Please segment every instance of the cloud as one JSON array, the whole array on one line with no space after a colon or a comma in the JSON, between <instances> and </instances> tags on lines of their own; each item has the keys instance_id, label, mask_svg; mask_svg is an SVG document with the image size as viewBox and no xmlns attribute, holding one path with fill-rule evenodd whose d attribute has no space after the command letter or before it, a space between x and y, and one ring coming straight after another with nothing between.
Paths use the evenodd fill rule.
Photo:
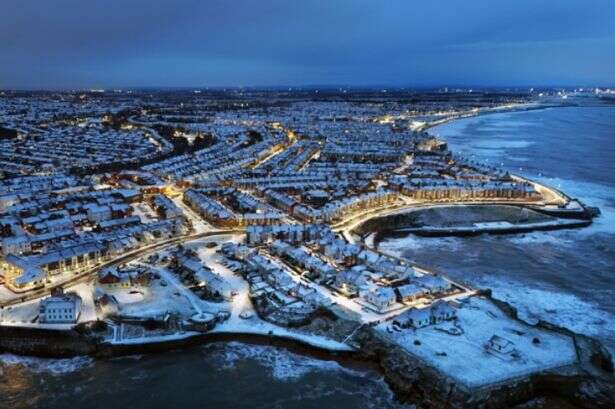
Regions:
<instances>
[{"instance_id":1,"label":"cloud","mask_svg":"<svg viewBox=\"0 0 615 409\"><path fill-rule=\"evenodd\" d=\"M615 82L614 74L605 73L602 67L613 62L615 2L606 1L476 0L472 1L440 0L425 2L390 0L383 2L360 0L312 1L285 1L123 0L60 0L48 1L22 0L0 14L0 87L129 86L164 85L168 86L331 83L366 84L405 84L465 82L477 84L485 77L504 84L512 78L526 82L548 82L549 60L536 54L549 53L554 60L566 64L581 77L597 82ZM580 54L590 59L581 65L568 54ZM512 72L499 62L516 60ZM527 59L520 53L530 49Z\"/></svg>"}]
</instances>

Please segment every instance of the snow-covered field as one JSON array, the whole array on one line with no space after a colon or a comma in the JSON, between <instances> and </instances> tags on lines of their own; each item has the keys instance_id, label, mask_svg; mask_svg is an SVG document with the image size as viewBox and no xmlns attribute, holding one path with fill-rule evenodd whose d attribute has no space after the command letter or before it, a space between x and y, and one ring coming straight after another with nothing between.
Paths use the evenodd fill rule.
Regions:
<instances>
[{"instance_id":1,"label":"snow-covered field","mask_svg":"<svg viewBox=\"0 0 615 409\"><path fill-rule=\"evenodd\" d=\"M122 315L144 317L154 317L162 315L168 312L176 312L187 317L195 313L186 297L169 284L166 286L162 286L159 280L154 280L150 287L150 291L146 292L141 301L134 302L131 298L129 303L120 303L120 310Z\"/></svg>"},{"instance_id":2,"label":"snow-covered field","mask_svg":"<svg viewBox=\"0 0 615 409\"><path fill-rule=\"evenodd\" d=\"M566 365L575 362L576 355L572 339L564 335L543 331L508 318L493 304L484 298L472 297L469 302L457 311L459 325L465 333L458 336L446 334L436 328L451 324L447 323L414 330L406 330L387 332L385 323L377 327L383 334L401 345L412 354L421 358L462 384L470 388L482 387L537 372ZM484 346L495 334L513 343L519 354L519 358L487 352ZM539 344L532 343L534 336L540 340ZM415 345L415 340L420 341L420 345Z\"/></svg>"},{"instance_id":3,"label":"snow-covered field","mask_svg":"<svg viewBox=\"0 0 615 409\"><path fill-rule=\"evenodd\" d=\"M12 306L6 307L0 311L0 323L3 325L25 325L31 324L31 321L38 315L40 299L37 299Z\"/></svg>"}]
</instances>

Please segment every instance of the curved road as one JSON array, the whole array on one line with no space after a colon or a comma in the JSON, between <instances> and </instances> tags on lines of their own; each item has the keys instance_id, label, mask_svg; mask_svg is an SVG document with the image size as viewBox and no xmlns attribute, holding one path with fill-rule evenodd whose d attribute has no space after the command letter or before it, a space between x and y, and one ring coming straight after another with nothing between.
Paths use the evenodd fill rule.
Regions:
<instances>
[{"instance_id":1,"label":"curved road","mask_svg":"<svg viewBox=\"0 0 615 409\"><path fill-rule=\"evenodd\" d=\"M55 288L67 286L85 282L91 279L93 275L102 269L110 266L129 262L135 260L153 252L172 246L208 237L244 233L244 230L236 230L230 229L228 230L219 230L203 232L195 234L176 237L152 244L129 252L79 273L67 280L53 284L37 290L29 291L21 297L16 292L16 297L12 299L0 302L1 308L39 298L50 293Z\"/></svg>"}]
</instances>

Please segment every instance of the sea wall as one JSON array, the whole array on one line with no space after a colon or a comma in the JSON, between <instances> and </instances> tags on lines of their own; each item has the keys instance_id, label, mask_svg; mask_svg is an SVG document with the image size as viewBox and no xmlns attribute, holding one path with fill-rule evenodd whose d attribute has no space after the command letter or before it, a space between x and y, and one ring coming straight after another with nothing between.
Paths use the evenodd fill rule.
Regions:
<instances>
[{"instance_id":1,"label":"sea wall","mask_svg":"<svg viewBox=\"0 0 615 409\"><path fill-rule=\"evenodd\" d=\"M78 355L92 355L96 350L96 344L98 341L97 337L85 336L73 330L59 331L53 330L6 326L0 326L0 352L8 352L20 355L27 355L43 357L70 357Z\"/></svg>"},{"instance_id":2,"label":"sea wall","mask_svg":"<svg viewBox=\"0 0 615 409\"><path fill-rule=\"evenodd\" d=\"M421 408L509 408L538 398L565 401L578 408L615 408L615 381L612 358L600 342L592 338L540 320L537 326L545 330L558 332L573 338L579 363L484 388L468 389L445 374L393 343L369 325L361 326L355 333L351 342L358 347L357 351L334 352L304 344L300 341L267 335L223 333L203 333L181 339L143 344L116 345L103 342L101 338L92 333L85 334L80 331L58 331L39 329L8 327L0 327L0 351L45 357L67 357L79 355L89 355L100 358L132 354L153 353L174 349L186 348L210 342L227 342L236 341L280 347L319 358L360 364L379 369L399 400L412 403L421 402ZM357 324L343 320L320 317L318 329L334 335L347 331ZM518 319L516 309L506 302L493 298L490 290L482 290L480 294L488 298L511 318Z\"/></svg>"},{"instance_id":3,"label":"sea wall","mask_svg":"<svg viewBox=\"0 0 615 409\"><path fill-rule=\"evenodd\" d=\"M470 236L487 233L492 234L509 234L545 230L551 230L586 227L592 223L592 217L584 212L577 212L575 217L557 217L561 214L533 207L510 204L453 204L449 205L439 205L417 208L409 208L406 212L372 218L357 226L352 232L363 237L375 232L374 243L377 244L386 237L400 237L412 234L423 236ZM474 225L474 223L485 223L488 222L508 222L507 225L490 224Z\"/></svg>"}]
</instances>

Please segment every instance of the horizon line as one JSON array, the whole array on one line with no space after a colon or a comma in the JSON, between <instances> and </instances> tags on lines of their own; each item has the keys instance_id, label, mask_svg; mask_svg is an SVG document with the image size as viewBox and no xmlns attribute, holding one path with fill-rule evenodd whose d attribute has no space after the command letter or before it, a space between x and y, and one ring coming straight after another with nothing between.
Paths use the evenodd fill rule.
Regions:
<instances>
[{"instance_id":1,"label":"horizon line","mask_svg":"<svg viewBox=\"0 0 615 409\"><path fill-rule=\"evenodd\" d=\"M430 85L408 85L374 84L359 85L337 84L305 84L303 85L256 85L234 86L126 86L56 87L14 87L0 88L0 92L96 92L141 91L155 91L159 90L170 91L235 91L239 90L256 91L342 91L346 90L355 91L364 90L368 91L431 90L441 90L445 89L449 92L461 91L504 90L526 90L547 89L551 90L558 89L567 90L586 89L613 88L615 85L589 85L585 84L571 85L545 84L511 85L470 85L452 84Z\"/></svg>"}]
</instances>

